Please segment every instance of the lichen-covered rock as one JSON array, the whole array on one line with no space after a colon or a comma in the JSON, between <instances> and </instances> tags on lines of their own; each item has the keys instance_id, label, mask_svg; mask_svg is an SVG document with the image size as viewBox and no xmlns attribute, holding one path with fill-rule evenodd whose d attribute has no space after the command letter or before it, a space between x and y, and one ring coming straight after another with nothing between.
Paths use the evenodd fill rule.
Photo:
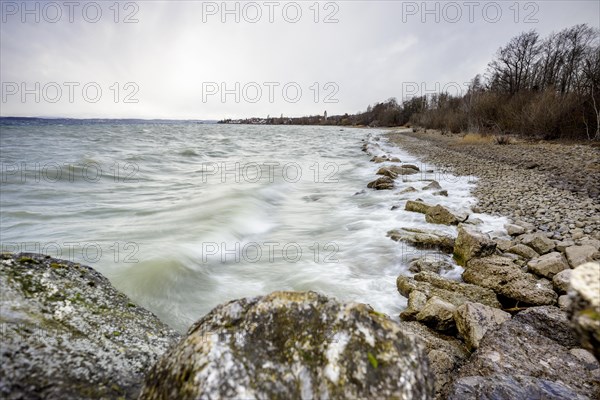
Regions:
<instances>
[{"instance_id":1,"label":"lichen-covered rock","mask_svg":"<svg viewBox=\"0 0 600 400\"><path fill-rule=\"evenodd\" d=\"M407 243L419 249L431 249L433 250L438 249L445 252L451 253L454 247L455 239L443 233L434 231L417 229L418 228L401 228L396 230L390 230L387 234L392 240Z\"/></svg>"},{"instance_id":2,"label":"lichen-covered rock","mask_svg":"<svg viewBox=\"0 0 600 400\"><path fill-rule=\"evenodd\" d=\"M571 288L568 293L570 301L568 312L572 325L577 333L583 347L592 351L598 360L600 360L600 264L596 263L586 263L574 269L571 276Z\"/></svg>"},{"instance_id":3,"label":"lichen-covered rock","mask_svg":"<svg viewBox=\"0 0 600 400\"><path fill-rule=\"evenodd\" d=\"M536 274L547 278L552 279L553 276L562 271L569 268L569 267L565 260L560 252L551 252L530 260L527 265L528 265L530 271Z\"/></svg>"},{"instance_id":4,"label":"lichen-covered rock","mask_svg":"<svg viewBox=\"0 0 600 400\"><path fill-rule=\"evenodd\" d=\"M486 234L464 225L458 225L458 234L453 251L455 259L459 265L465 266L470 259L478 257L485 257L494 254L496 247L496 243Z\"/></svg>"},{"instance_id":5,"label":"lichen-covered rock","mask_svg":"<svg viewBox=\"0 0 600 400\"><path fill-rule=\"evenodd\" d=\"M433 387L425 354L414 338L404 334L399 325L362 304L344 304L313 292L275 292L266 296L236 300L217 307L190 328L185 339L161 358L148 374L140 399L252 398L276 398L285 399L308 398L346 398L350 399L385 398L428 399L432 397Z\"/></svg>"},{"instance_id":6,"label":"lichen-covered rock","mask_svg":"<svg viewBox=\"0 0 600 400\"><path fill-rule=\"evenodd\" d=\"M462 366L469 356L469 352L462 342L453 337L436 332L417 322L407 322L401 321L399 325L405 334L415 337L418 341L422 343L426 351L430 369L434 376L435 398L440 400L446 399L447 393L451 386L452 382L457 370Z\"/></svg>"},{"instance_id":7,"label":"lichen-covered rock","mask_svg":"<svg viewBox=\"0 0 600 400\"><path fill-rule=\"evenodd\" d=\"M596 247L588 245L582 246L571 246L565 249L565 255L572 269L587 262L593 262L593 256L596 252Z\"/></svg>"},{"instance_id":8,"label":"lichen-covered rock","mask_svg":"<svg viewBox=\"0 0 600 400\"><path fill-rule=\"evenodd\" d=\"M494 291L477 286L450 280L442 277L437 274L429 272L421 272L414 275L414 277L400 276L397 279L397 286L399 293L408 298L413 291L418 291L424 294L428 300L434 296L444 300L452 304L457 307L467 302L478 302L493 307L501 308Z\"/></svg>"},{"instance_id":9,"label":"lichen-covered rock","mask_svg":"<svg viewBox=\"0 0 600 400\"><path fill-rule=\"evenodd\" d=\"M394 179L391 178L387 176L383 176L380 178L376 179L376 180L369 183L368 183L367 187L372 188L378 190L390 190L394 188Z\"/></svg>"},{"instance_id":10,"label":"lichen-covered rock","mask_svg":"<svg viewBox=\"0 0 600 400\"><path fill-rule=\"evenodd\" d=\"M426 222L435 224L452 225L457 225L459 222L459 220L456 215L455 215L446 208L440 205L435 205L427 210L426 215L425 213Z\"/></svg>"},{"instance_id":11,"label":"lichen-covered rock","mask_svg":"<svg viewBox=\"0 0 600 400\"><path fill-rule=\"evenodd\" d=\"M3 254L0 266L0 319L3 327L1 348L0 377L0 398L88 399L103 398L137 398L145 373L172 344L179 339L179 334L162 323L150 312L134 304L124 295L116 290L105 277L89 267L40 255L28 254Z\"/></svg>"},{"instance_id":12,"label":"lichen-covered rock","mask_svg":"<svg viewBox=\"0 0 600 400\"><path fill-rule=\"evenodd\" d=\"M489 398L510 399L594 399L600 397L600 382L598 374L570 352L568 348L545 334L550 334L551 326L541 331L539 326L528 325L527 318L515 318L505 322L495 329L488 331L481 341L479 347L461 368L448 398L464 400Z\"/></svg>"},{"instance_id":13,"label":"lichen-covered rock","mask_svg":"<svg viewBox=\"0 0 600 400\"><path fill-rule=\"evenodd\" d=\"M421 213L425 214L432 206L422 202L423 201L416 201L408 200L405 206L405 210L408 211Z\"/></svg>"},{"instance_id":14,"label":"lichen-covered rock","mask_svg":"<svg viewBox=\"0 0 600 400\"><path fill-rule=\"evenodd\" d=\"M554 291L550 282L543 279L537 279L534 275L525 272L509 258L494 255L488 257L473 259L468 262L465 270L462 275L464 280L469 283L493 290L497 294L506 298L519 302L523 305L550 305L555 303L557 299L557 295Z\"/></svg>"},{"instance_id":15,"label":"lichen-covered rock","mask_svg":"<svg viewBox=\"0 0 600 400\"><path fill-rule=\"evenodd\" d=\"M457 308L455 312L454 317L458 331L465 340L467 347L472 351L478 348L481 340L488 330L494 329L498 326L511 318L510 314L499 309L491 307L478 303L467 302Z\"/></svg>"}]
</instances>

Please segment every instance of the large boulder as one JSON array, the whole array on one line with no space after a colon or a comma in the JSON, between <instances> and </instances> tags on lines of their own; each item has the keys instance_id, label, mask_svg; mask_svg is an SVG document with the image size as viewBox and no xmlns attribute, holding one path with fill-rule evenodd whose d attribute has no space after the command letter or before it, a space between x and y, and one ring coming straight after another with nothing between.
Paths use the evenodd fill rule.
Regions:
<instances>
[{"instance_id":1,"label":"large boulder","mask_svg":"<svg viewBox=\"0 0 600 400\"><path fill-rule=\"evenodd\" d=\"M495 329L488 331L481 341L478 348L460 370L448 397L456 400L487 399L591 399L600 397L600 382L597 369L590 369L588 365L570 352L570 349L557 341L550 325L541 331L538 323L543 312L533 318L533 326L528 323L532 316L518 318L519 314L512 319L503 323Z\"/></svg>"},{"instance_id":2,"label":"large boulder","mask_svg":"<svg viewBox=\"0 0 600 400\"><path fill-rule=\"evenodd\" d=\"M436 181L432 181L421 190L427 191L425 190L441 190L442 188L440 184Z\"/></svg>"},{"instance_id":3,"label":"large boulder","mask_svg":"<svg viewBox=\"0 0 600 400\"><path fill-rule=\"evenodd\" d=\"M427 210L426 215L425 213L426 222L435 224L452 225L456 225L460 222L456 215L452 213L446 208L440 205L435 205Z\"/></svg>"},{"instance_id":4,"label":"large boulder","mask_svg":"<svg viewBox=\"0 0 600 400\"><path fill-rule=\"evenodd\" d=\"M434 376L435 398L440 400L445 399L450 388L457 370L462 366L469 356L469 352L462 342L453 337L436 332L417 322L409 322L401 321L400 326L403 332L407 335L413 336L417 340L424 346L429 363L429 367Z\"/></svg>"},{"instance_id":5,"label":"large boulder","mask_svg":"<svg viewBox=\"0 0 600 400\"><path fill-rule=\"evenodd\" d=\"M454 318L459 334L463 337L468 348L473 351L478 348L481 340L488 330L492 330L511 318L510 314L499 309L491 307L478 303L466 302L457 308L454 314Z\"/></svg>"},{"instance_id":6,"label":"large boulder","mask_svg":"<svg viewBox=\"0 0 600 400\"><path fill-rule=\"evenodd\" d=\"M552 285L549 281L537 279L534 275L525 272L509 258L494 255L488 257L473 259L468 262L465 270L462 275L464 280L469 283L490 289L502 297L519 302L523 305L551 305L555 303L557 299L557 295L553 290Z\"/></svg>"},{"instance_id":7,"label":"large boulder","mask_svg":"<svg viewBox=\"0 0 600 400\"><path fill-rule=\"evenodd\" d=\"M565 249L565 254L571 268L575 268L585 263L593 261L593 257L596 252L596 247L589 245L585 245L581 246L571 246Z\"/></svg>"},{"instance_id":8,"label":"large boulder","mask_svg":"<svg viewBox=\"0 0 600 400\"><path fill-rule=\"evenodd\" d=\"M388 237L395 241L407 243L419 249L429 249L434 250L438 249L445 252L451 253L454 247L455 242L453 238L444 233L429 230L425 230L414 228L401 228L396 230L392 230L387 233Z\"/></svg>"},{"instance_id":9,"label":"large boulder","mask_svg":"<svg viewBox=\"0 0 600 400\"><path fill-rule=\"evenodd\" d=\"M560 252L551 252L531 260L527 264L530 271L540 276L547 278L552 279L554 275L564 270L569 269L568 265Z\"/></svg>"},{"instance_id":10,"label":"large boulder","mask_svg":"<svg viewBox=\"0 0 600 400\"><path fill-rule=\"evenodd\" d=\"M345 304L313 292L275 292L265 296L236 300L217 307L191 327L183 340L165 355L149 372L140 399L187 398L277 398L285 399L308 398L344 398L353 399L376 398L404 398L427 399L432 397L433 387L425 354L414 337L405 334L399 325L362 304Z\"/></svg>"},{"instance_id":11,"label":"large boulder","mask_svg":"<svg viewBox=\"0 0 600 400\"><path fill-rule=\"evenodd\" d=\"M569 295L570 303L568 309L569 316L573 327L577 333L583 347L592 351L598 360L600 360L600 264L596 263L586 263L574 269L571 276Z\"/></svg>"},{"instance_id":12,"label":"large boulder","mask_svg":"<svg viewBox=\"0 0 600 400\"><path fill-rule=\"evenodd\" d=\"M367 186L368 188L372 188L376 190L390 190L394 188L394 179L387 176L381 176L383 177L377 179L374 181L370 182Z\"/></svg>"},{"instance_id":13,"label":"large boulder","mask_svg":"<svg viewBox=\"0 0 600 400\"><path fill-rule=\"evenodd\" d=\"M0 266L0 312L2 325L0 375L0 398L56 399L136 398L139 393L144 375L165 351L179 339L179 334L162 323L150 312L136 305L123 294L117 291L106 278L91 268L83 265L34 254L2 254Z\"/></svg>"},{"instance_id":14,"label":"large boulder","mask_svg":"<svg viewBox=\"0 0 600 400\"><path fill-rule=\"evenodd\" d=\"M460 265L465 266L470 259L480 257L485 257L494 254L496 247L496 243L485 233L480 232L470 227L463 225L458 225L458 234L453 251L456 262Z\"/></svg>"}]
</instances>

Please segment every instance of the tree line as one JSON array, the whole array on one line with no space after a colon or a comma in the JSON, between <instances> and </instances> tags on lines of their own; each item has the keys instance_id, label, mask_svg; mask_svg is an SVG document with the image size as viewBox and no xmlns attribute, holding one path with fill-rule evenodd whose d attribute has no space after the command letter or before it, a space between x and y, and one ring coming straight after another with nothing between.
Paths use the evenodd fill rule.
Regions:
<instances>
[{"instance_id":1,"label":"tree line","mask_svg":"<svg viewBox=\"0 0 600 400\"><path fill-rule=\"evenodd\" d=\"M600 30L583 23L549 35L543 38L534 30L524 32L514 37L504 46L499 49L483 74L476 75L470 82L464 93L453 95L446 92L410 98L400 103L394 98L368 107L366 111L352 115L310 116L295 118L268 118L259 121L266 124L324 125L401 126L410 124L455 133L468 131L506 135L512 134L550 139L577 139L600 140ZM254 123L243 119L240 123Z\"/></svg>"}]
</instances>

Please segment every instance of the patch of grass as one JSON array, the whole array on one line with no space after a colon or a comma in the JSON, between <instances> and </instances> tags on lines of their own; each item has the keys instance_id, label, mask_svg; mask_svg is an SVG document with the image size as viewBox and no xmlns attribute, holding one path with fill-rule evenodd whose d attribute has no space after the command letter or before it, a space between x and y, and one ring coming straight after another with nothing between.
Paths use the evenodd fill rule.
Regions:
<instances>
[{"instance_id":1,"label":"patch of grass","mask_svg":"<svg viewBox=\"0 0 600 400\"><path fill-rule=\"evenodd\" d=\"M492 142L493 138L492 137L488 135L484 135L476 133L467 133L467 134L463 136L461 140L460 139L459 144L469 145L476 144L487 144Z\"/></svg>"},{"instance_id":2,"label":"patch of grass","mask_svg":"<svg viewBox=\"0 0 600 400\"><path fill-rule=\"evenodd\" d=\"M377 369L379 364L377 358L370 352L367 353L368 359L370 363L373 367L373 368Z\"/></svg>"}]
</instances>

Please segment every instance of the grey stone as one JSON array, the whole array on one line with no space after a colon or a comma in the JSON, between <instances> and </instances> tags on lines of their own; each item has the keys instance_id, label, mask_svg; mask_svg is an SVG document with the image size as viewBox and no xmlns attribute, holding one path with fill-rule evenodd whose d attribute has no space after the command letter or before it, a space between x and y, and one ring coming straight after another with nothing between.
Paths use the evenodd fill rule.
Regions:
<instances>
[{"instance_id":1,"label":"grey stone","mask_svg":"<svg viewBox=\"0 0 600 400\"><path fill-rule=\"evenodd\" d=\"M432 206L424 203L420 201L416 201L408 200L405 206L405 210L408 211L421 213L425 214Z\"/></svg>"},{"instance_id":2,"label":"grey stone","mask_svg":"<svg viewBox=\"0 0 600 400\"><path fill-rule=\"evenodd\" d=\"M437 331L444 332L448 332L454 330L455 326L454 317L454 311L456 310L456 306L436 296L433 296L428 299L426 303L416 316L416 320Z\"/></svg>"},{"instance_id":3,"label":"grey stone","mask_svg":"<svg viewBox=\"0 0 600 400\"><path fill-rule=\"evenodd\" d=\"M555 248L555 242L543 234L539 233L534 233L532 234L526 234L519 237L522 243L530 247L540 254L545 254L551 251Z\"/></svg>"},{"instance_id":4,"label":"grey stone","mask_svg":"<svg viewBox=\"0 0 600 400\"><path fill-rule=\"evenodd\" d=\"M489 235L478 231L473 228L461 224L458 227L458 235L455 243L453 252L456 262L460 265L465 266L470 259L474 258L488 256L494 254L496 247L496 243L489 238Z\"/></svg>"},{"instance_id":5,"label":"grey stone","mask_svg":"<svg viewBox=\"0 0 600 400\"><path fill-rule=\"evenodd\" d=\"M384 177L379 178L374 181L370 182L367 186L368 188L372 188L378 190L390 190L394 188L394 180L391 178L387 176L382 176Z\"/></svg>"},{"instance_id":6,"label":"grey stone","mask_svg":"<svg viewBox=\"0 0 600 400\"><path fill-rule=\"evenodd\" d=\"M534 250L528 246L527 246L523 244L519 243L515 245L508 249L508 252L511 253L516 254L524 258L528 259L532 259L540 256L539 255L535 250Z\"/></svg>"},{"instance_id":7,"label":"grey stone","mask_svg":"<svg viewBox=\"0 0 600 400\"><path fill-rule=\"evenodd\" d=\"M453 238L444 233L428 230L424 230L413 228L401 228L396 230L392 230L387 233L388 237L395 241L407 243L419 249L438 249L447 252L452 252L455 242Z\"/></svg>"},{"instance_id":8,"label":"grey stone","mask_svg":"<svg viewBox=\"0 0 600 400\"><path fill-rule=\"evenodd\" d=\"M560 294L565 294L569 290L570 282L572 271L571 269L567 269L558 273L554 276L552 280L555 291Z\"/></svg>"},{"instance_id":9,"label":"grey stone","mask_svg":"<svg viewBox=\"0 0 600 400\"><path fill-rule=\"evenodd\" d=\"M504 257L496 256L491 256L483 258L473 259L468 262L465 270L462 275L465 282L491 289L498 294L510 299L530 305L542 305L555 304L557 297L550 282L542 280L538 280L534 275L522 271L520 267L511 260Z\"/></svg>"},{"instance_id":10,"label":"grey stone","mask_svg":"<svg viewBox=\"0 0 600 400\"><path fill-rule=\"evenodd\" d=\"M507 231L508 235L513 236L517 236L525 233L526 229L521 226L513 224L508 224L504 226Z\"/></svg>"},{"instance_id":11,"label":"grey stone","mask_svg":"<svg viewBox=\"0 0 600 400\"><path fill-rule=\"evenodd\" d=\"M569 317L583 347L592 351L598 360L600 360L600 264L596 263L586 263L574 269L571 276L571 290L569 290L569 297L571 302L568 311Z\"/></svg>"},{"instance_id":12,"label":"grey stone","mask_svg":"<svg viewBox=\"0 0 600 400\"><path fill-rule=\"evenodd\" d=\"M455 312L454 317L458 332L463 337L468 348L472 351L478 348L480 341L489 329L494 329L499 325L511 318L510 314L499 309L491 307L478 303L467 302L457 308Z\"/></svg>"},{"instance_id":13,"label":"grey stone","mask_svg":"<svg viewBox=\"0 0 600 400\"><path fill-rule=\"evenodd\" d=\"M458 217L451 212L446 208L440 205L436 205L427 209L425 216L426 222L435 224L452 225L458 225L459 221Z\"/></svg>"},{"instance_id":14,"label":"grey stone","mask_svg":"<svg viewBox=\"0 0 600 400\"><path fill-rule=\"evenodd\" d=\"M436 181L432 181L432 182L425 186L422 190L441 190L442 188L440 184Z\"/></svg>"},{"instance_id":15,"label":"grey stone","mask_svg":"<svg viewBox=\"0 0 600 400\"><path fill-rule=\"evenodd\" d=\"M550 279L559 272L569 268L569 266L563 258L562 254L558 252L551 252L536 258L529 261L528 266L530 271L534 272L536 274Z\"/></svg>"},{"instance_id":16,"label":"grey stone","mask_svg":"<svg viewBox=\"0 0 600 400\"><path fill-rule=\"evenodd\" d=\"M586 245L584 246L571 246L565 249L565 254L571 268L575 268L587 262L593 261L593 256L596 250L593 246Z\"/></svg>"}]
</instances>

